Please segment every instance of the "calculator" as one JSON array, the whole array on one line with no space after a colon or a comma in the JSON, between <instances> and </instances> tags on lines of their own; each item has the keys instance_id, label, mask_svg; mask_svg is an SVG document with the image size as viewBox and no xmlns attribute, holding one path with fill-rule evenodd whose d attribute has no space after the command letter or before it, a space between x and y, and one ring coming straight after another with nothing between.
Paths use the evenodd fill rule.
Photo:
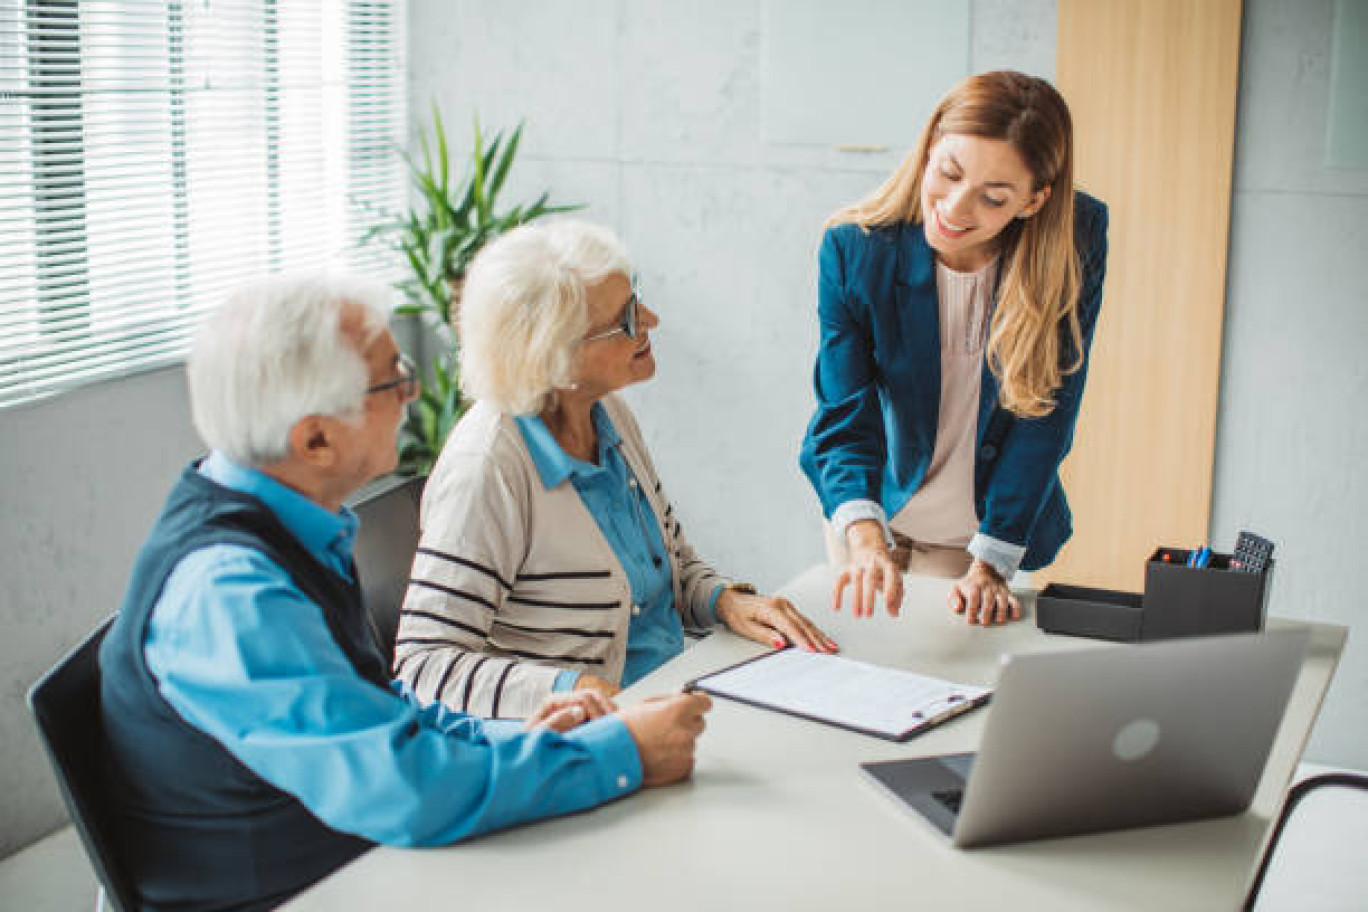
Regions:
<instances>
[{"instance_id":1,"label":"calculator","mask_svg":"<svg viewBox=\"0 0 1368 912\"><path fill-rule=\"evenodd\" d=\"M1231 557L1229 565L1232 570L1255 573L1263 572L1271 559L1274 546L1272 542L1258 535L1242 530L1238 537L1235 550Z\"/></svg>"}]
</instances>

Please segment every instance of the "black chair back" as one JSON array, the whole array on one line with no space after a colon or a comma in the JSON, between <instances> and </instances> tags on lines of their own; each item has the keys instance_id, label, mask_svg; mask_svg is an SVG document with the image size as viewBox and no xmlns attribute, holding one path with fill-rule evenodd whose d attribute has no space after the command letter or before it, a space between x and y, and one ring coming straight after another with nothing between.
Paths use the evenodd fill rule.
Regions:
<instances>
[{"instance_id":1,"label":"black chair back","mask_svg":"<svg viewBox=\"0 0 1368 912\"><path fill-rule=\"evenodd\" d=\"M107 619L31 688L27 699L65 802L109 904L121 912L132 912L136 906L130 882L118 862L103 772L104 742L100 704L98 649L114 618Z\"/></svg>"},{"instance_id":2,"label":"black chair back","mask_svg":"<svg viewBox=\"0 0 1368 912\"><path fill-rule=\"evenodd\" d=\"M1368 776L1350 772L1331 772L1313 776L1294 785L1289 790L1243 906L1246 912L1268 907L1287 908L1286 901L1287 884L1277 884L1274 899L1261 894L1283 838L1307 797L1322 790L1335 796L1336 816L1342 820L1353 819L1360 824L1354 829L1346 828L1346 832L1317 833L1313 851L1307 856L1307 846L1300 846L1302 861L1312 857L1323 871L1292 869L1291 887L1298 895L1296 909L1341 909L1364 908L1363 882L1368 881L1362 874L1362 866L1354 866L1362 851L1362 844L1351 835L1363 831L1364 793L1368 791ZM1326 875L1318 880L1318 873Z\"/></svg>"},{"instance_id":3,"label":"black chair back","mask_svg":"<svg viewBox=\"0 0 1368 912\"><path fill-rule=\"evenodd\" d=\"M368 489L351 505L361 522L353 554L361 581L363 602L372 619L387 662L392 664L400 612L409 581L413 560L419 540L419 513L425 476L394 481L378 490Z\"/></svg>"}]
</instances>

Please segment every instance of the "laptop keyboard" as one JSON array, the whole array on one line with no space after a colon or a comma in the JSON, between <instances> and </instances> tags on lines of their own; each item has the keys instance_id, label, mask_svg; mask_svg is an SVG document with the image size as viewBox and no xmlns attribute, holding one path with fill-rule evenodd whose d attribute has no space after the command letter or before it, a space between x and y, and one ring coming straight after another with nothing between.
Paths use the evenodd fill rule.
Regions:
<instances>
[{"instance_id":1,"label":"laptop keyboard","mask_svg":"<svg viewBox=\"0 0 1368 912\"><path fill-rule=\"evenodd\" d=\"M962 789L950 789L946 790L933 791L932 795L935 800L944 806L953 814L957 815L960 811L964 793Z\"/></svg>"}]
</instances>

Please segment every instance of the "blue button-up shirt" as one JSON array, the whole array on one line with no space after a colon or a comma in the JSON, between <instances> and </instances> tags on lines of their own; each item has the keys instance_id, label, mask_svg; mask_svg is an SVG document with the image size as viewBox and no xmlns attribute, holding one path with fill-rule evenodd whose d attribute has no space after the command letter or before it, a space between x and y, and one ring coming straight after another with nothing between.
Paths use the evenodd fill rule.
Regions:
<instances>
[{"instance_id":1,"label":"blue button-up shirt","mask_svg":"<svg viewBox=\"0 0 1368 912\"><path fill-rule=\"evenodd\" d=\"M423 709L405 693L382 690L360 676L331 636L321 609L296 587L285 570L258 551L238 545L215 545L186 555L171 573L149 621L144 657L164 699L188 722L213 737L257 775L296 797L328 826L382 843L402 845L443 844L516 823L588 808L632 791L642 783L640 762L632 737L618 716L605 717L561 735L547 730L524 731L517 722L484 721L434 705ZM350 510L333 513L268 476L212 453L199 469L209 480L261 499L310 553L333 571L349 577L357 520Z\"/></svg>"},{"instance_id":2,"label":"blue button-up shirt","mask_svg":"<svg viewBox=\"0 0 1368 912\"><path fill-rule=\"evenodd\" d=\"M549 490L569 479L605 537L628 578L634 608L629 627L626 659L620 684L626 688L684 650L684 635L680 616L675 607L672 570L659 525L649 501L621 451L622 440L602 406L596 403L591 411L598 442L597 465L574 458L561 447L540 417L530 414L515 418L544 486ZM571 689L579 672L565 671L556 678L555 690ZM710 612L722 587L713 592Z\"/></svg>"}]
</instances>

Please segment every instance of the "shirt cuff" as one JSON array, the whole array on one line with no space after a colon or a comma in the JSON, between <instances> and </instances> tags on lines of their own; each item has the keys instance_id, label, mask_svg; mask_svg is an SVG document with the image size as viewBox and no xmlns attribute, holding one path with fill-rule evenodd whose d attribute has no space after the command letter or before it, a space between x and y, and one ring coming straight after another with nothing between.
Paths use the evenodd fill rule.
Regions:
<instances>
[{"instance_id":1,"label":"shirt cuff","mask_svg":"<svg viewBox=\"0 0 1368 912\"><path fill-rule=\"evenodd\" d=\"M992 567L1009 584L1015 575L1026 552L1025 546L1016 545L979 533L970 540L966 550L972 555Z\"/></svg>"},{"instance_id":2,"label":"shirt cuff","mask_svg":"<svg viewBox=\"0 0 1368 912\"><path fill-rule=\"evenodd\" d=\"M581 674L580 672L572 669L565 669L558 672L553 682L552 689L552 693L562 693L572 691Z\"/></svg>"},{"instance_id":3,"label":"shirt cuff","mask_svg":"<svg viewBox=\"0 0 1368 912\"><path fill-rule=\"evenodd\" d=\"M636 744L625 723L616 715L607 715L566 732L563 737L584 744L598 761L596 767L601 777L602 795L607 799L623 796L641 787L643 779L643 772Z\"/></svg>"},{"instance_id":4,"label":"shirt cuff","mask_svg":"<svg viewBox=\"0 0 1368 912\"><path fill-rule=\"evenodd\" d=\"M717 626L720 622L716 612L716 605L719 598L723 591L729 588L729 584L724 582L717 584L708 600L706 607L704 620L707 627L712 627Z\"/></svg>"},{"instance_id":5,"label":"shirt cuff","mask_svg":"<svg viewBox=\"0 0 1368 912\"><path fill-rule=\"evenodd\" d=\"M851 500L840 505L833 513L830 520L835 534L842 544L846 544L846 533L849 526L856 521L873 519L878 522L882 530L884 539L890 549L895 546L884 509L878 502L871 500Z\"/></svg>"}]
</instances>

